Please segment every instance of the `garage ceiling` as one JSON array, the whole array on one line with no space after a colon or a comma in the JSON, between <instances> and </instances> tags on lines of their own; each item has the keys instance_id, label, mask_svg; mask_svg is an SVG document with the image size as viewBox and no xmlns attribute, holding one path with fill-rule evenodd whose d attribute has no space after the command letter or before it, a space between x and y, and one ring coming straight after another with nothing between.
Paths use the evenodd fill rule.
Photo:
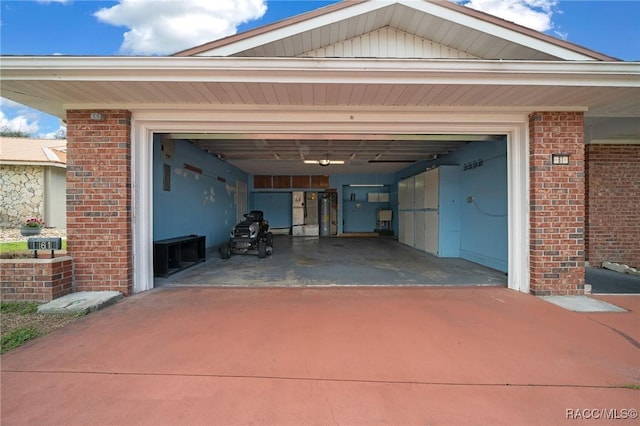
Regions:
<instances>
[{"instance_id":1,"label":"garage ceiling","mask_svg":"<svg viewBox=\"0 0 640 426\"><path fill-rule=\"evenodd\" d=\"M402 135L386 135L372 134L368 135L322 134L184 134L164 134L163 139L186 140L208 153L241 169L250 174L294 175L299 174L395 173L417 161L428 160L450 153L471 142L495 141L504 139L502 135L460 135L456 134ZM327 160L332 161L344 161L344 165L334 163L327 166L305 164L303 160Z\"/></svg>"}]
</instances>

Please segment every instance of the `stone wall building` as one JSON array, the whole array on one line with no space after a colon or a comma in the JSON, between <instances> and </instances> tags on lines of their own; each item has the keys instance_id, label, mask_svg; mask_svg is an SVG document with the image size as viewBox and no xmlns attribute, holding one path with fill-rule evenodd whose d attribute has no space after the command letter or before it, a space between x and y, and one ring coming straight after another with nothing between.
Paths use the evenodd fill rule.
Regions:
<instances>
[{"instance_id":1,"label":"stone wall building","mask_svg":"<svg viewBox=\"0 0 640 426\"><path fill-rule=\"evenodd\" d=\"M45 222L45 226L62 229L66 228L66 140L46 140L19 138L4 138L0 139L0 205L0 227L19 227L27 217L36 216L42 218Z\"/></svg>"}]
</instances>

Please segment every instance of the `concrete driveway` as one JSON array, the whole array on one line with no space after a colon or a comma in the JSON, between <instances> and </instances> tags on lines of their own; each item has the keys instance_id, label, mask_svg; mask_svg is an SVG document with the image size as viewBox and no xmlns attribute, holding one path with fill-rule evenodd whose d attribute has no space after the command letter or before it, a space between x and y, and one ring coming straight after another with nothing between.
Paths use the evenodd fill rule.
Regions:
<instances>
[{"instance_id":1,"label":"concrete driveway","mask_svg":"<svg viewBox=\"0 0 640 426\"><path fill-rule=\"evenodd\" d=\"M2 425L211 425L265 424L270 425L478 424L487 425L563 424L569 419L590 416L625 418L620 424L637 424L631 419L640 407L640 391L628 388L640 384L640 296L608 296L602 298L631 312L584 314L568 311L532 296L496 287L434 288L191 288L161 288L128 298L2 356Z\"/></svg>"}]
</instances>

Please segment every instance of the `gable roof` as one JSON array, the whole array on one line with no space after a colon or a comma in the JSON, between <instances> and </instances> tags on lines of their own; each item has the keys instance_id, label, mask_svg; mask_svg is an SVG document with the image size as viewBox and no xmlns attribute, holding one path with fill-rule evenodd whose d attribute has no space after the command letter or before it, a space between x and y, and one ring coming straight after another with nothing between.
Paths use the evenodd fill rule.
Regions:
<instances>
[{"instance_id":1,"label":"gable roof","mask_svg":"<svg viewBox=\"0 0 640 426\"><path fill-rule=\"evenodd\" d=\"M413 37L449 48L474 58L492 60L592 60L613 61L617 59L473 9L447 1L437 0L344 0L338 3L268 25L178 52L175 56L295 57L316 56L319 49L345 42L387 28L401 32ZM338 51L340 57L358 57L346 53ZM404 57L425 57L416 54L404 53ZM384 57L379 51L368 57ZM366 49L359 55L366 58ZM447 58L452 59L451 55L442 55ZM439 56L427 55L432 58Z\"/></svg>"},{"instance_id":2,"label":"gable roof","mask_svg":"<svg viewBox=\"0 0 640 426\"><path fill-rule=\"evenodd\" d=\"M56 139L37 139L6 137L0 137L0 164L7 165L25 165L66 167L66 153L67 141Z\"/></svg>"}]
</instances>

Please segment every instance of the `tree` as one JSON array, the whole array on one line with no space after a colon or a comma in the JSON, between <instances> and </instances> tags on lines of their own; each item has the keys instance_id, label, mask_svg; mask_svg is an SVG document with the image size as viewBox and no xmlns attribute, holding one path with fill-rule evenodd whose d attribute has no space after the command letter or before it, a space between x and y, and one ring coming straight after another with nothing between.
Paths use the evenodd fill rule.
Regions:
<instances>
[{"instance_id":1,"label":"tree","mask_svg":"<svg viewBox=\"0 0 640 426\"><path fill-rule=\"evenodd\" d=\"M31 137L29 133L22 131L12 130L7 127L3 127L5 128L0 129L0 136L4 137L25 138L29 138Z\"/></svg>"},{"instance_id":2,"label":"tree","mask_svg":"<svg viewBox=\"0 0 640 426\"><path fill-rule=\"evenodd\" d=\"M53 139L60 140L66 139L67 135L66 128L61 128L54 134Z\"/></svg>"}]
</instances>

